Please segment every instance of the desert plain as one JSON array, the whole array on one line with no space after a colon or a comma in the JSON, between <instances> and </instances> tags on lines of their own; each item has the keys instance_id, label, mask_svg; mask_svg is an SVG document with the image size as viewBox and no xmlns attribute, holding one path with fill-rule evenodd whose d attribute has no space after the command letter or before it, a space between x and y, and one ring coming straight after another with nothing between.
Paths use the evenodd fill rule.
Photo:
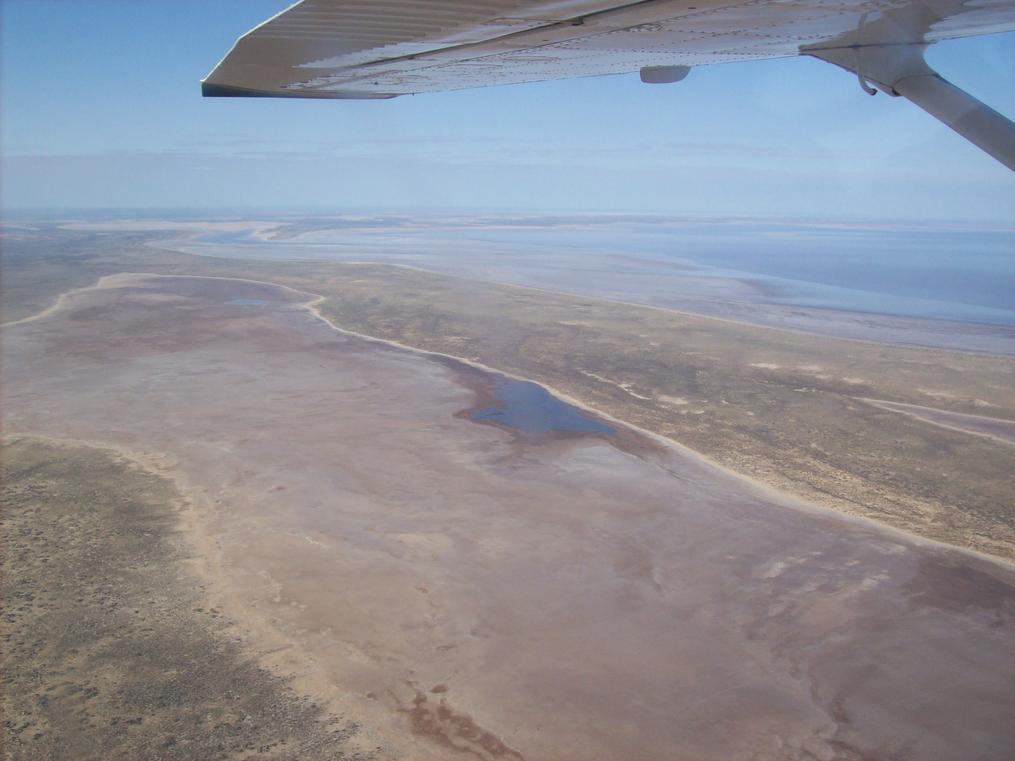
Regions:
<instances>
[{"instance_id":1,"label":"desert plain","mask_svg":"<svg viewBox=\"0 0 1015 761\"><path fill-rule=\"evenodd\" d=\"M1004 561L823 507L729 468L653 430L561 394L557 402L613 432L531 431L474 417L475 410L497 404L495 368L337 328L348 302L252 277L137 273L104 274L3 327L3 402L9 483L21 559L6 551L9 578L36 585L27 599L5 589L6 652L17 657L5 701L25 715L26 726L7 726L5 754L32 759L40 743L61 758L62 740L95 731L53 717L77 712L107 727L129 695L123 685L146 658L130 644L152 634L125 627L119 655L80 675L82 686L59 701L38 701L44 691L66 689L68 666L52 667L53 622L37 614L39 592L76 583L26 559L41 537L30 516L48 509L45 495L79 472L77 504L107 503L106 479L86 475L100 465L133 475L113 477L160 518L144 530L167 546L148 578L140 573L144 551L102 583L148 585L147 602L120 612L139 617L160 599L158 627L171 627L173 608L216 612L188 623L188 638L201 631L208 661L233 656L248 667L239 691L223 666L221 703L238 693L267 696L222 724L279 736L199 746L203 755L222 758L595 759L1006 759L1015 748L1015 570ZM127 718L140 720L76 756L97 758L119 743L128 757L195 758L200 724L178 718L192 696L182 689ZM966 437L1002 463L1011 445L869 405L871 411L942 436ZM59 471L62 456L91 466ZM117 632L102 631L106 649L117 648ZM97 572L81 561L80 579ZM99 535L92 557L105 553Z\"/></svg>"}]
</instances>

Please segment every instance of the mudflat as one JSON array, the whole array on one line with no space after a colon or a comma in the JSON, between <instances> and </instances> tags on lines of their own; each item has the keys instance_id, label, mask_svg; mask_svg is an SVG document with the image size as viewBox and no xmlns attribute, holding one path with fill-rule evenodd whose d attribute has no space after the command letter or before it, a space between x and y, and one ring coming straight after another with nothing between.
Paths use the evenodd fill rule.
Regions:
<instances>
[{"instance_id":1,"label":"mudflat","mask_svg":"<svg viewBox=\"0 0 1015 761\"><path fill-rule=\"evenodd\" d=\"M1015 574L1011 567L784 498L691 453L613 421L618 434L536 435L468 417L488 402L476 389L476 370L335 331L310 308L313 295L274 285L233 279L120 275L68 296L50 314L4 329L5 431L95 442L159 464L190 503L180 522L214 606L235 621L261 667L289 676L293 684L407 759L447 759L454 750L480 758L585 759L1008 759L1015 748Z\"/></svg>"}]
</instances>

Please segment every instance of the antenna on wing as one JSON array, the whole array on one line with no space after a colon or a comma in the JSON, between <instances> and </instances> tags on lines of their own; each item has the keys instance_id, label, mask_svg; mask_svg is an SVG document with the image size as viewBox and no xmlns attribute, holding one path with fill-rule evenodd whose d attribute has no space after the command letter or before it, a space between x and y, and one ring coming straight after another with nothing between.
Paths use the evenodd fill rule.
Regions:
<instances>
[{"instance_id":1,"label":"antenna on wing","mask_svg":"<svg viewBox=\"0 0 1015 761\"><path fill-rule=\"evenodd\" d=\"M865 11L861 16L858 24L857 35L859 42L858 46L854 48L856 65L855 68L861 89L869 95L873 96L877 94L878 90L869 84L863 73L862 66L862 58L859 52L863 44L863 33L868 15Z\"/></svg>"}]
</instances>

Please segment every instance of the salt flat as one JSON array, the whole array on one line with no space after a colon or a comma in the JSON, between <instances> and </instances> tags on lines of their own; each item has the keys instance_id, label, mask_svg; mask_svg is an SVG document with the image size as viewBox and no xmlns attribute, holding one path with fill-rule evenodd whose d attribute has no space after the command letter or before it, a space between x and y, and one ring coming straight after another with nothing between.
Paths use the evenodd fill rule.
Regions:
<instances>
[{"instance_id":1,"label":"salt flat","mask_svg":"<svg viewBox=\"0 0 1015 761\"><path fill-rule=\"evenodd\" d=\"M276 286L232 279L118 275L69 296L50 314L4 329L4 431L94 442L138 453L174 476L193 502L185 529L195 549L195 562L261 659L366 725L406 759L445 759L453 747L483 758L574 759L752 759L837 758L1006 759L1015 747L1015 571L1006 566L782 498L686 452L648 439L641 449L603 437L531 437L460 416L477 403L474 377L446 362L335 331L306 306L314 296Z\"/></svg>"}]
</instances>

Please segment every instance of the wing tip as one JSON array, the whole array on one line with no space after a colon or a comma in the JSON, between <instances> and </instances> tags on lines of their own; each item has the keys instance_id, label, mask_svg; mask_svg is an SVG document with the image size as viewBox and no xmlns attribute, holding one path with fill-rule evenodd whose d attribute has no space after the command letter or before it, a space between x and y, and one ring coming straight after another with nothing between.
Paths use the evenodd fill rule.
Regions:
<instances>
[{"instance_id":1,"label":"wing tip","mask_svg":"<svg viewBox=\"0 0 1015 761\"><path fill-rule=\"evenodd\" d=\"M203 97L231 97L264 98L317 99L344 100L378 100L398 97L399 93L378 93L366 92L309 90L278 91L259 90L232 85L221 84L203 80L201 84L201 93Z\"/></svg>"},{"instance_id":2,"label":"wing tip","mask_svg":"<svg viewBox=\"0 0 1015 761\"><path fill-rule=\"evenodd\" d=\"M203 97L286 97L286 93L274 93L230 85L219 84L207 81L201 81L201 93Z\"/></svg>"}]
</instances>

